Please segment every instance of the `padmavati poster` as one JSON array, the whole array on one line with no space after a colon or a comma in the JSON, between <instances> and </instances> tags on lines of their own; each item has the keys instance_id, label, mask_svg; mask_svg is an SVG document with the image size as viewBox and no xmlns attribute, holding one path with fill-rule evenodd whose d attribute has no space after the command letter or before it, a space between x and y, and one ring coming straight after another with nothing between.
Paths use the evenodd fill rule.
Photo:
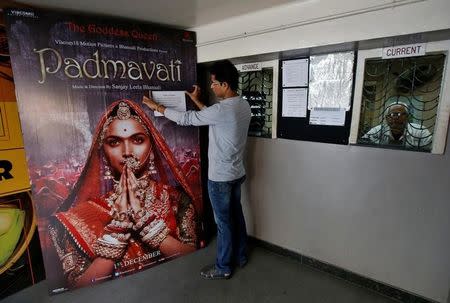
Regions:
<instances>
[{"instance_id":1,"label":"padmavati poster","mask_svg":"<svg viewBox=\"0 0 450 303\"><path fill-rule=\"evenodd\" d=\"M198 129L193 127L180 127L162 117L156 117L142 102L142 97L153 91L178 92L191 88L196 80L196 38L193 32L170 29L136 22L76 15L65 15L60 12L16 9L6 10L7 29L11 59L33 196L38 215L38 224L47 278L51 294L119 277L152 267L181 256L202 247L202 208Z\"/></svg>"}]
</instances>

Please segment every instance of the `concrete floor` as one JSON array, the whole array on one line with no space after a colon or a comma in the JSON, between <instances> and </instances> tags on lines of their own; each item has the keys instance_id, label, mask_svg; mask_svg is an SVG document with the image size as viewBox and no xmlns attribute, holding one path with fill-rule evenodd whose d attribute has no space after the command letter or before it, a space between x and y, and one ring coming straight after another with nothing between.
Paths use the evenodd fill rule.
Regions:
<instances>
[{"instance_id":1,"label":"concrete floor","mask_svg":"<svg viewBox=\"0 0 450 303\"><path fill-rule=\"evenodd\" d=\"M97 303L104 302L112 303L147 302L187 303L256 302L260 303L269 302L341 303L381 303L396 302L380 295L300 264L295 260L282 256L277 255L261 247L251 247L249 264L243 269L238 269L230 280L217 280L213 281L203 280L199 274L200 267L213 262L215 254L215 241L205 249L134 275L96 285L52 296L48 295L46 282L44 281L4 299L1 303L37 302L86 303L93 302Z\"/></svg>"}]
</instances>

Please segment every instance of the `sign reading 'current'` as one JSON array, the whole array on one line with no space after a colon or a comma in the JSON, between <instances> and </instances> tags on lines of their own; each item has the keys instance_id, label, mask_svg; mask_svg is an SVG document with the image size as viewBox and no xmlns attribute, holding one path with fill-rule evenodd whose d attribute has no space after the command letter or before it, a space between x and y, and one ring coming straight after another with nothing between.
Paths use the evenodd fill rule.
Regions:
<instances>
[{"instance_id":1,"label":"sign reading 'current'","mask_svg":"<svg viewBox=\"0 0 450 303\"><path fill-rule=\"evenodd\" d=\"M424 56L426 53L426 43L422 43L420 44L415 44L396 46L383 48L382 58L384 59L399 58L405 57Z\"/></svg>"}]
</instances>

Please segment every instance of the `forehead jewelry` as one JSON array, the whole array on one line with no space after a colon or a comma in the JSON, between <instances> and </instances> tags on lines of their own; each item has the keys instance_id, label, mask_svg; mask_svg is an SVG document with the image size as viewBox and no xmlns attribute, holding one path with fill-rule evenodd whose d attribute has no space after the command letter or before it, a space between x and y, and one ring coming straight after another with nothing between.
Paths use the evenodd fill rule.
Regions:
<instances>
[{"instance_id":1,"label":"forehead jewelry","mask_svg":"<svg viewBox=\"0 0 450 303\"><path fill-rule=\"evenodd\" d=\"M126 120L130 118L131 116L131 112L129 106L124 102L120 102L117 111L117 118L120 120Z\"/></svg>"},{"instance_id":2,"label":"forehead jewelry","mask_svg":"<svg viewBox=\"0 0 450 303\"><path fill-rule=\"evenodd\" d=\"M100 135L98 148L101 148L104 142L105 136L109 126L115 119L123 120L127 120L131 118L135 120L141 125L142 125L147 135L150 136L149 130L148 129L143 123L140 117L136 115L131 114L130 106L125 102L121 101L118 106L116 116L110 116L105 122L103 126L102 131Z\"/></svg>"}]
</instances>

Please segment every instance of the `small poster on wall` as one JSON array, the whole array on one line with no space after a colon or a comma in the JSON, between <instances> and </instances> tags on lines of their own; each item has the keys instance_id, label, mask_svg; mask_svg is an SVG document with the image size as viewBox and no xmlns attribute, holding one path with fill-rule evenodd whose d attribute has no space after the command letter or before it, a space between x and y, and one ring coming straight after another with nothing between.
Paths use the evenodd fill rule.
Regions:
<instances>
[{"instance_id":1,"label":"small poster on wall","mask_svg":"<svg viewBox=\"0 0 450 303\"><path fill-rule=\"evenodd\" d=\"M345 122L346 112L344 108L314 108L311 110L309 123L312 125L319 125L340 126L344 126Z\"/></svg>"},{"instance_id":2,"label":"small poster on wall","mask_svg":"<svg viewBox=\"0 0 450 303\"><path fill-rule=\"evenodd\" d=\"M200 177L199 138L197 128L180 127L166 119L157 117L141 101L151 91L183 91L192 87L196 80L196 38L193 32L169 29L146 24L111 19L66 15L48 11L10 9L6 13L8 37L29 171L38 217L40 237L50 292L55 293L104 281L146 269L181 256L203 246L202 235L202 203Z\"/></svg>"},{"instance_id":3,"label":"small poster on wall","mask_svg":"<svg viewBox=\"0 0 450 303\"><path fill-rule=\"evenodd\" d=\"M304 59L286 60L282 61L282 72L283 70L282 79L282 87L301 87L308 86L309 66L309 59L306 58Z\"/></svg>"},{"instance_id":4,"label":"small poster on wall","mask_svg":"<svg viewBox=\"0 0 450 303\"><path fill-rule=\"evenodd\" d=\"M282 101L283 99L282 108L282 117L306 117L307 111L307 88L290 88L288 89L283 89L282 94L283 92Z\"/></svg>"}]
</instances>

